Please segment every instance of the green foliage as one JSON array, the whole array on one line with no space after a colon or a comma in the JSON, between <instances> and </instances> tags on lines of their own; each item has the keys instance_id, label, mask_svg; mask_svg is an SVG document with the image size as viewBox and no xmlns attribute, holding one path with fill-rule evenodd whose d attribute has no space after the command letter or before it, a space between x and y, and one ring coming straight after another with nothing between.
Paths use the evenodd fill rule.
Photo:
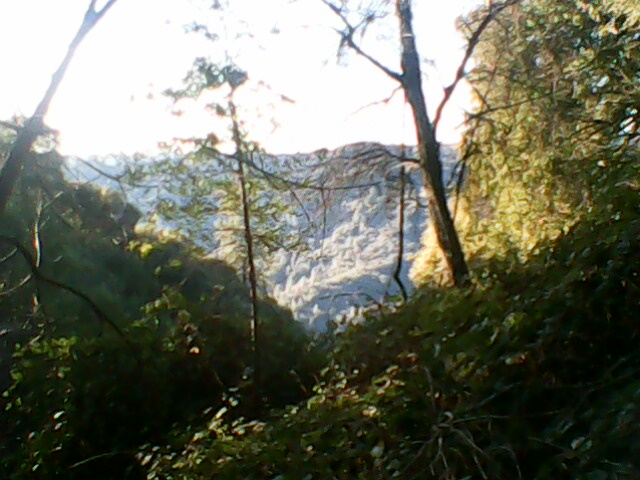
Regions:
<instances>
[{"instance_id":1,"label":"green foliage","mask_svg":"<svg viewBox=\"0 0 640 480\"><path fill-rule=\"evenodd\" d=\"M474 265L475 288L463 291L426 287L401 309L367 315L366 321L314 343L288 313L263 300L263 393L268 410L255 415L251 380L248 292L228 265L198 257L195 248L179 239L138 235L114 221L127 205L110 194L68 185L61 177L56 154L33 156L39 167L27 173L3 229L29 245L37 229L43 242L42 271L87 289L126 331L126 341L108 330L95 339L90 311L78 300L35 289L34 281L10 291L28 272L22 259L4 250L1 312L11 325L27 325L25 340L5 334L3 342L18 344L2 421L9 435L4 462L14 478L297 479L407 478L462 479L632 478L640 471L638 426L640 385L640 279L640 203L638 182L638 19L626 1L588 2L532 0L515 4L487 33L470 80L479 102L465 146L469 176L464 199L468 208L464 237ZM200 161L196 155L174 172L194 180L195 193L211 189L191 169ZM204 219L211 211L195 201L187 205L194 219ZM203 63L197 73L210 83L225 81ZM328 365L319 345L332 346ZM314 375L325 364L320 380ZM42 303L34 309L34 294Z\"/></svg>"},{"instance_id":2,"label":"green foliage","mask_svg":"<svg viewBox=\"0 0 640 480\"><path fill-rule=\"evenodd\" d=\"M13 461L19 463L14 478L99 478L116 478L120 475L134 475L133 453L141 443L159 441L176 422L197 421L204 409L218 408L233 396L234 415L253 416L248 408L253 389L246 372L252 360L247 322L232 316L211 313L213 304L190 302L174 290L166 290L161 297L146 306L144 319L133 324L127 331L128 342L112 334L98 339L62 338L34 338L16 354L16 366L12 372L13 384L7 394L7 411L13 420L11 435L21 438L22 444ZM311 347L301 326L272 306L263 327L267 347L263 356L266 385L263 392L267 405L278 406L299 401L313 382L313 374L321 366L322 356Z\"/></svg>"},{"instance_id":3,"label":"green foliage","mask_svg":"<svg viewBox=\"0 0 640 480\"><path fill-rule=\"evenodd\" d=\"M213 412L206 423L183 430L185 443L141 449L137 457L153 479L229 479L404 478L465 479L632 478L640 469L637 432L640 361L637 345L640 334L640 253L636 247L640 238L637 129L639 96L638 19L619 3L533 0L518 3L493 25L479 51L471 82L479 102L464 149L467 166L465 245L473 260L475 288L465 291L426 287L408 305L395 312L367 316L364 323L348 327L335 339L330 364L309 401L274 413L262 422L225 419L226 411Z\"/></svg>"},{"instance_id":4,"label":"green foliage","mask_svg":"<svg viewBox=\"0 0 640 480\"><path fill-rule=\"evenodd\" d=\"M117 194L67 182L60 171L62 159L54 153L33 156L5 218L2 234L19 239L24 245L41 245L31 253L39 260L39 271L50 279L69 285L87 295L125 334L121 338L99 318L84 299L28 275L31 271L20 253L2 245L2 266L0 364L2 399L0 476L15 478L140 478L142 470L133 459L138 446L146 442L162 442L172 427L192 421L198 423L203 409L218 408L233 398L234 414L250 418L254 388L248 375L252 360L249 327L249 291L227 263L199 256L195 247L177 236L135 233L131 221L120 221L131 208ZM305 398L325 358L289 312L266 300L260 302L263 316L264 403L268 407L276 407Z\"/></svg>"},{"instance_id":5,"label":"green foliage","mask_svg":"<svg viewBox=\"0 0 640 480\"><path fill-rule=\"evenodd\" d=\"M513 271L496 261L484 282L472 291L429 290L396 313L368 317L365 323L349 328L338 336L331 365L307 402L278 412L265 422L224 421L225 411L213 412L202 428L192 427L183 433L189 441L182 447L144 449L137 456L153 478L179 479L218 478L514 478L625 478L640 467L632 451L639 445L633 427L640 418L636 403L640 381L640 357L636 347L640 332L637 320L640 313L639 254L630 241L640 236L638 210L582 222L563 237L544 246L544 253L532 259L528 267Z\"/></svg>"},{"instance_id":6,"label":"green foliage","mask_svg":"<svg viewBox=\"0 0 640 480\"><path fill-rule=\"evenodd\" d=\"M480 245L487 236L524 259L534 252L539 241L557 236L593 209L606 208L607 198L638 175L636 137L640 91L637 80L640 63L638 52L638 19L595 2L531 0L519 3L507 10L487 32L477 51L478 65L471 74L469 80L476 96L476 104L463 150L470 175L465 196L480 218L472 234ZM467 22L474 25L473 15Z\"/></svg>"},{"instance_id":7,"label":"green foliage","mask_svg":"<svg viewBox=\"0 0 640 480\"><path fill-rule=\"evenodd\" d=\"M258 277L266 277L271 256L279 250L290 250L302 246L302 232L297 232L285 221L308 213L300 211L301 201L286 178L295 169L285 161L266 155L257 143L251 140L242 117L248 115L238 112L233 95L248 79L248 74L227 57L222 64L200 56L195 61L178 89L169 89L164 92L179 107L181 101L191 100L206 101L206 110L211 116L212 123L220 128L201 138L178 139L168 146L165 157L134 165L128 179L134 183L151 179L162 184L160 197L155 206L157 216L192 240L200 247L233 266L244 278L248 276L249 262L245 235L244 208L240 185L241 176L246 195L252 241L252 261L256 266ZM193 25L194 31L204 33L209 40L214 40L204 25ZM255 106L244 105L244 109L255 110ZM233 147L233 154L224 152Z\"/></svg>"},{"instance_id":8,"label":"green foliage","mask_svg":"<svg viewBox=\"0 0 640 480\"><path fill-rule=\"evenodd\" d=\"M127 205L118 195L81 185L73 185L66 182L61 171L63 160L54 152L42 155L34 155L25 168L17 191L3 220L2 235L15 238L25 245L38 245L39 249L32 252L40 261L39 270L47 276L88 293L96 303L104 308L109 307L111 317L119 320L136 316L140 307L159 293L161 285L154 279L153 270L124 248L128 240L133 234L131 225L124 226L119 220L122 214L133 207ZM0 311L4 314L6 325L14 329L26 328L33 332L43 328L65 335L72 328L74 334L94 334L101 331L102 327L86 304L76 297L49 285L30 281L21 288L14 289L31 271L21 254L11 254L12 246L2 243L2 253L11 255L4 263L0 276L4 285ZM33 307L33 296L38 295L41 306L39 310Z\"/></svg>"}]
</instances>

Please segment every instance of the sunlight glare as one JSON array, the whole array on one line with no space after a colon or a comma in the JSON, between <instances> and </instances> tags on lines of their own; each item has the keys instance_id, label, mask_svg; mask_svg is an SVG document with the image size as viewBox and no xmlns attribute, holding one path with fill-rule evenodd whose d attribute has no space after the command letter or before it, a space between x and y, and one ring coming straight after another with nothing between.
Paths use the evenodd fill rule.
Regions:
<instances>
[{"instance_id":1,"label":"sunlight glare","mask_svg":"<svg viewBox=\"0 0 640 480\"><path fill-rule=\"evenodd\" d=\"M264 91L247 97L247 102L260 101L262 106L250 105L243 110L252 136L270 151L280 153L311 150L365 140L386 143L415 143L413 124L400 92L389 103L379 103L391 94L396 84L361 58L349 53L345 67L337 64L335 54L339 38L330 27L336 18L319 2L313 0L256 2L252 0L235 0L231 16L224 18L228 25L241 22L252 35L241 37L235 46L238 64L247 69L253 82L253 92ZM184 35L184 24L211 17L205 2L165 0L119 1L82 44L52 104L46 123L60 132L60 152L75 155L146 152L157 153L159 141L208 133L214 124L207 113L193 107L180 116L171 115L171 102L159 93L169 87L178 87L195 56L203 56L222 48L197 35ZM15 114L31 115L79 24L88 2L84 0L49 1L45 0L14 0L0 3L0 41L15 48L2 48L0 60L9 75L0 76L0 117L6 119ZM426 86L429 106L432 111L442 92L443 81L450 81L461 56L462 43L452 27L457 14L476 3L470 0L439 2L435 11L424 2L416 2L416 29L421 53L438 65L438 76L429 68ZM443 117L440 140L449 143L459 140L462 111L468 104L468 92L460 91ZM393 48L385 48L378 52L394 69Z\"/></svg>"}]
</instances>

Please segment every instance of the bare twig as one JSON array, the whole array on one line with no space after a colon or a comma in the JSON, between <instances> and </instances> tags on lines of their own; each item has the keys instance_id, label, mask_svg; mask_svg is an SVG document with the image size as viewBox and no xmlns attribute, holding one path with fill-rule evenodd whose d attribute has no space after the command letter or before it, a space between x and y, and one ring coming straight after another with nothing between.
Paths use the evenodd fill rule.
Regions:
<instances>
[{"instance_id":1,"label":"bare twig","mask_svg":"<svg viewBox=\"0 0 640 480\"><path fill-rule=\"evenodd\" d=\"M335 29L342 39L342 42L357 53L394 80L402 83L402 74L394 71L384 65L372 56L364 51L353 39L353 35L356 33L357 27L354 26L349 22L341 8L335 5L330 0L319 0L323 3L336 14L345 26L344 30Z\"/></svg>"},{"instance_id":2,"label":"bare twig","mask_svg":"<svg viewBox=\"0 0 640 480\"><path fill-rule=\"evenodd\" d=\"M22 127L19 125L15 123L0 120L0 126L10 130L12 130L16 133L20 131Z\"/></svg>"},{"instance_id":3,"label":"bare twig","mask_svg":"<svg viewBox=\"0 0 640 480\"><path fill-rule=\"evenodd\" d=\"M400 171L400 181L398 233L398 251L396 265L393 275L393 277L400 290L404 302L407 302L408 298L407 291L402 281L401 274L404 256L404 235L405 213L405 189L406 185L405 172L405 167L403 164ZM403 144L402 151L402 155L403 157L405 148Z\"/></svg>"},{"instance_id":4,"label":"bare twig","mask_svg":"<svg viewBox=\"0 0 640 480\"><path fill-rule=\"evenodd\" d=\"M323 257L324 253L324 245L326 236L327 226L327 219L328 207L326 195L324 188L323 190L320 190L321 197L323 208L322 231L320 251L320 257Z\"/></svg>"},{"instance_id":5,"label":"bare twig","mask_svg":"<svg viewBox=\"0 0 640 480\"><path fill-rule=\"evenodd\" d=\"M243 164L248 166L263 175L265 179L269 178L300 189L305 190L327 191L352 190L366 188L379 185L382 182L369 182L361 184L330 186L310 184L303 182L286 178L269 171L255 163L256 162L246 157L240 160ZM202 147L203 151L208 151L212 154L231 161L239 161L232 155L223 153L212 147L206 146Z\"/></svg>"},{"instance_id":6,"label":"bare twig","mask_svg":"<svg viewBox=\"0 0 640 480\"><path fill-rule=\"evenodd\" d=\"M119 174L111 174L100 168L92 163L87 161L79 158L75 159L100 175L104 177L117 183L124 194L124 189L122 186L123 181L127 185L132 187L141 188L156 188L159 186L156 184L143 184L135 182L130 181L126 179L130 172L128 169L123 172Z\"/></svg>"},{"instance_id":7,"label":"bare twig","mask_svg":"<svg viewBox=\"0 0 640 480\"><path fill-rule=\"evenodd\" d=\"M7 290L0 292L0 298L9 296L13 294L26 285L27 285L32 278L32 274L27 274L18 284L12 287Z\"/></svg>"},{"instance_id":8,"label":"bare twig","mask_svg":"<svg viewBox=\"0 0 640 480\"><path fill-rule=\"evenodd\" d=\"M18 251L18 250L14 248L13 250L1 258L0 259L0 263L4 263L6 262L15 256Z\"/></svg>"},{"instance_id":9,"label":"bare twig","mask_svg":"<svg viewBox=\"0 0 640 480\"><path fill-rule=\"evenodd\" d=\"M75 463L68 467L69 470L75 469L101 459L110 458L117 456L124 455L131 455L135 452L125 451L117 451L115 452L109 452L96 455L90 457Z\"/></svg>"},{"instance_id":10,"label":"bare twig","mask_svg":"<svg viewBox=\"0 0 640 480\"><path fill-rule=\"evenodd\" d=\"M43 208L43 204L40 193L38 196L38 202L36 208L36 216L33 227L33 248L35 252L34 264L33 265L35 268L40 269L42 261L42 245L40 233ZM33 297L33 308L34 314L37 313L42 304L41 299L42 297L40 287L38 282L36 282L36 291Z\"/></svg>"},{"instance_id":11,"label":"bare twig","mask_svg":"<svg viewBox=\"0 0 640 480\"><path fill-rule=\"evenodd\" d=\"M380 100L372 102L361 107L352 112L351 117L371 107L379 105L388 105L398 92L402 91L402 86L398 84L392 91L390 95Z\"/></svg>"}]
</instances>

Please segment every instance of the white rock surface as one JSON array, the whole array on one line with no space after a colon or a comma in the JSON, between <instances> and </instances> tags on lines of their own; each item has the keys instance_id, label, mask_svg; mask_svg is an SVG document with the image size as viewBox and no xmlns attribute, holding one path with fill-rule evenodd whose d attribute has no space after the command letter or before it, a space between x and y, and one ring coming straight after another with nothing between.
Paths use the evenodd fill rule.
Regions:
<instances>
[{"instance_id":1,"label":"white rock surface","mask_svg":"<svg viewBox=\"0 0 640 480\"><path fill-rule=\"evenodd\" d=\"M286 177L304 208L287 191L281 194L281 199L287 199L294 212L276 221L290 233L303 232L306 248L293 251L279 250L271 255L262 270L264 289L281 304L290 308L297 319L317 329L323 329L329 319L351 318L357 316L359 308L371 305L399 294L399 289L393 278L398 252L398 229L400 174L400 148L360 142L331 151L323 150L308 154L290 155L263 155L256 161L264 170ZM427 223L426 201L422 189L422 173L414 163L406 162L407 184L404 234L405 245L401 275L402 281L409 292L414 288L408 276L412 258L420 248L420 240ZM153 211L155 202L168 198L179 203L188 201L170 188L157 187L152 190L137 189L129 190L129 200L145 212ZM211 239L211 227L218 223L213 215L206 225L195 226L186 219L172 219L164 224L190 233L189 237L201 242ZM95 173L75 159L69 159L69 172L73 178L88 179L103 185L114 186L113 182ZM122 171L125 159L89 159L111 175ZM446 179L455 160L455 148L443 146ZM205 246L216 256L218 250L213 243ZM163 178L156 185L170 185L170 179ZM407 156L415 155L414 149L407 149ZM303 182L308 188L301 188Z\"/></svg>"}]
</instances>

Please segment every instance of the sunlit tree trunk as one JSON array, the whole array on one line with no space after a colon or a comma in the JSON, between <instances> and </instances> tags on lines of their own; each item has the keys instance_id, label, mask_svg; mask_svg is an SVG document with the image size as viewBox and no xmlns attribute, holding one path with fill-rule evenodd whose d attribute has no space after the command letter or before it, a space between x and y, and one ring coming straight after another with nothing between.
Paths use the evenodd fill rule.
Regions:
<instances>
[{"instance_id":1,"label":"sunlit tree trunk","mask_svg":"<svg viewBox=\"0 0 640 480\"><path fill-rule=\"evenodd\" d=\"M249 280L252 311L251 320L251 342L253 354L253 376L255 392L255 407L260 407L261 383L261 356L259 338L259 311L257 289L257 278L254 258L253 237L251 227L251 214L244 170L245 159L242 157L246 154L243 145L242 138L238 122L234 103L230 100L229 105L232 121L232 133L236 149L237 167L237 176L240 188L243 213L243 225L247 254L248 274Z\"/></svg>"},{"instance_id":2,"label":"sunlit tree trunk","mask_svg":"<svg viewBox=\"0 0 640 480\"><path fill-rule=\"evenodd\" d=\"M443 253L454 284L463 287L469 284L469 271L455 226L447 204L446 195L444 186L439 144L436 139L434 127L429 118L422 86L421 72L412 23L411 0L396 0L396 8L400 26L402 52L401 61L402 71L401 82L407 101L412 108L417 135L419 160L425 175L426 191L432 223L440 247Z\"/></svg>"}]
</instances>

